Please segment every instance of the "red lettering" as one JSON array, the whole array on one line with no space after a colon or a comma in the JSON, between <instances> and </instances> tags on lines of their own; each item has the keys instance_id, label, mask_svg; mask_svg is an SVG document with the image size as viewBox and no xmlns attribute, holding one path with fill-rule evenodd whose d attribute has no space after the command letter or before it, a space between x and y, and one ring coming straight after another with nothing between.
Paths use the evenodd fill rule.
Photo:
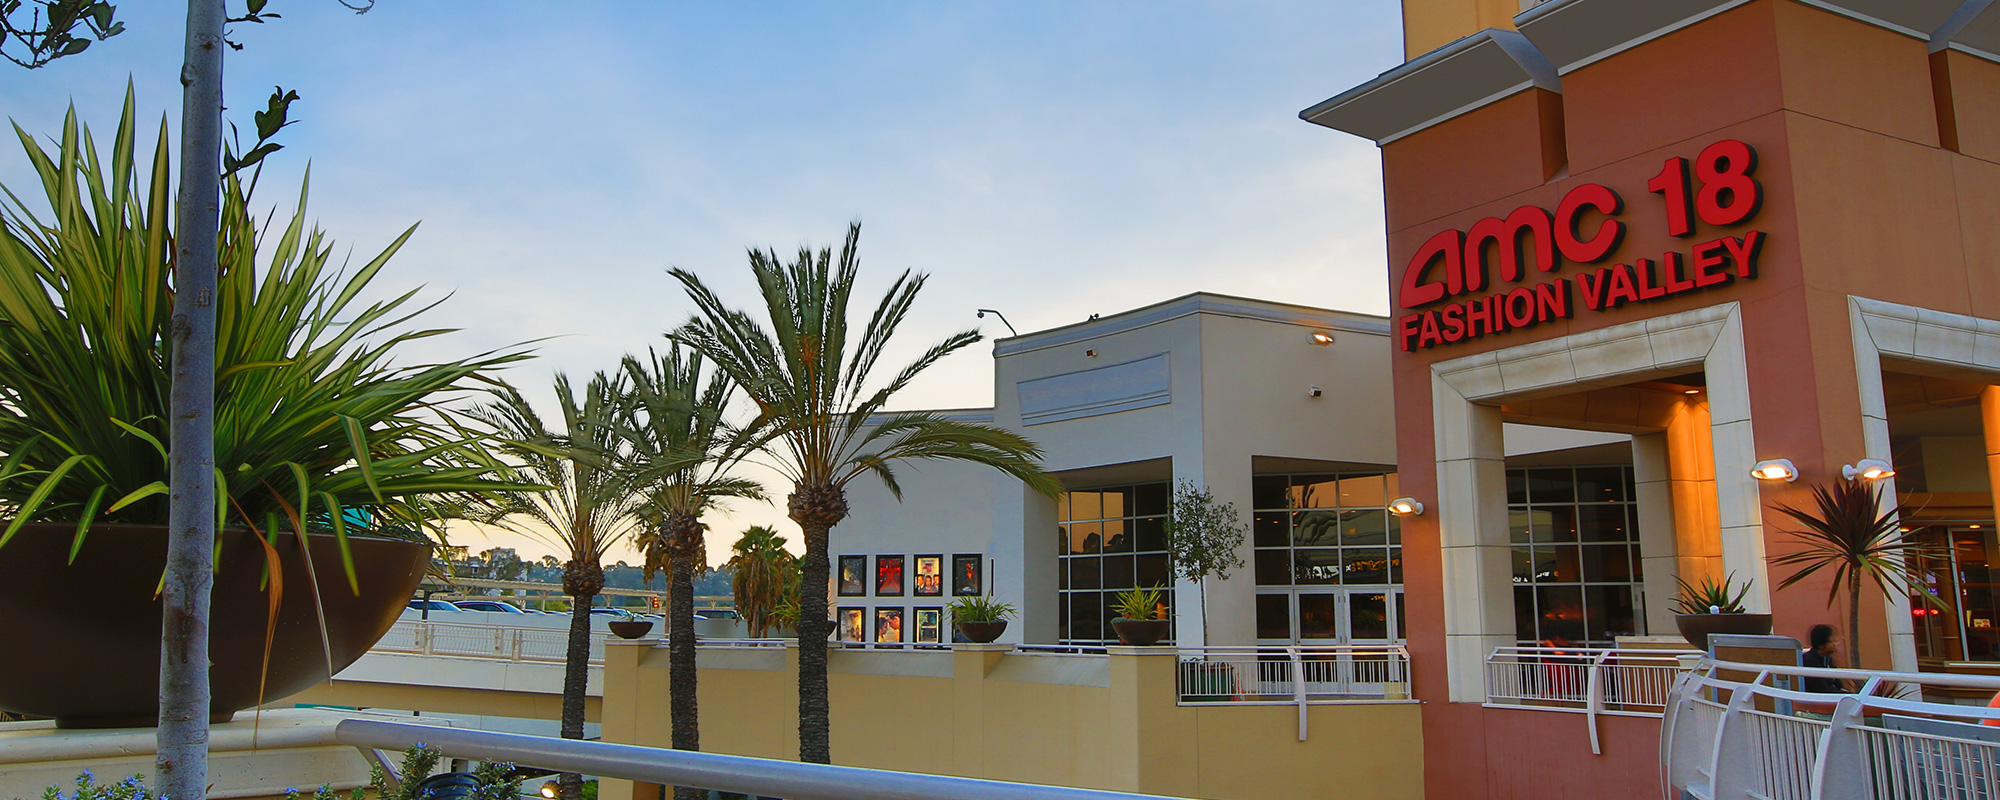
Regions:
<instances>
[{"instance_id":1,"label":"red lettering","mask_svg":"<svg viewBox=\"0 0 2000 800\"><path fill-rule=\"evenodd\" d=\"M1421 314L1410 314L1398 318L1399 336L1403 352L1409 352L1414 349L1413 342L1418 335Z\"/></svg>"},{"instance_id":2,"label":"red lettering","mask_svg":"<svg viewBox=\"0 0 2000 800\"><path fill-rule=\"evenodd\" d=\"M1433 311L1423 313L1418 342L1418 348L1428 348L1442 342L1437 318L1438 314Z\"/></svg>"},{"instance_id":3,"label":"red lettering","mask_svg":"<svg viewBox=\"0 0 2000 800\"><path fill-rule=\"evenodd\" d=\"M1577 276L1577 282L1581 290L1585 308L1592 311L1600 310L1606 278L1607 269L1600 269L1592 273L1582 273Z\"/></svg>"},{"instance_id":4,"label":"red lettering","mask_svg":"<svg viewBox=\"0 0 2000 800\"><path fill-rule=\"evenodd\" d=\"M1603 258L1615 250L1622 239L1625 229L1624 224L1614 219L1622 210L1622 200L1616 192L1605 186L1585 183L1569 191L1559 205L1553 221L1555 240L1563 257L1575 263L1591 263ZM1578 228L1579 216L1586 209L1593 209L1605 217L1590 237L1580 238Z\"/></svg>"},{"instance_id":5,"label":"red lettering","mask_svg":"<svg viewBox=\"0 0 2000 800\"><path fill-rule=\"evenodd\" d=\"M1692 199L1688 191L1688 164L1685 158L1674 157L1666 160L1660 173L1646 183L1649 192L1663 194L1666 203L1667 229L1669 235L1677 237L1692 235Z\"/></svg>"},{"instance_id":6,"label":"red lettering","mask_svg":"<svg viewBox=\"0 0 2000 800\"><path fill-rule=\"evenodd\" d=\"M1703 184L1695 199L1695 207L1703 223L1719 226L1737 223L1755 214L1761 205L1761 185L1749 175L1756 169L1756 153L1748 144L1737 140L1725 140L1708 145L1695 160L1695 177Z\"/></svg>"},{"instance_id":7,"label":"red lettering","mask_svg":"<svg viewBox=\"0 0 2000 800\"><path fill-rule=\"evenodd\" d=\"M1519 287L1503 295L1496 295L1496 297L1505 297L1503 306L1506 322L1510 328L1518 328L1532 325L1535 321L1535 299L1533 291L1525 287Z\"/></svg>"},{"instance_id":8,"label":"red lettering","mask_svg":"<svg viewBox=\"0 0 2000 800\"><path fill-rule=\"evenodd\" d=\"M1410 309L1421 307L1463 292L1463 233L1454 229L1440 232L1429 239L1413 256L1402 277L1399 300L1403 308ZM1444 283L1426 282L1426 274L1441 261Z\"/></svg>"},{"instance_id":9,"label":"red lettering","mask_svg":"<svg viewBox=\"0 0 2000 800\"><path fill-rule=\"evenodd\" d=\"M1724 255L1724 242L1729 240L1725 239L1702 243L1694 247L1692 263L1694 270L1694 282L1697 287L1704 288L1730 282L1732 278L1727 271L1717 269L1726 266L1728 262Z\"/></svg>"},{"instance_id":10,"label":"red lettering","mask_svg":"<svg viewBox=\"0 0 2000 800\"><path fill-rule=\"evenodd\" d=\"M1570 317L1569 290L1569 282L1566 278L1534 286L1537 302L1536 321L1541 322Z\"/></svg>"},{"instance_id":11,"label":"red lettering","mask_svg":"<svg viewBox=\"0 0 2000 800\"><path fill-rule=\"evenodd\" d=\"M1636 259L1632 265L1639 300L1648 301L1664 297L1667 293L1665 289L1657 285L1654 279L1654 263L1649 259Z\"/></svg>"},{"instance_id":12,"label":"red lettering","mask_svg":"<svg viewBox=\"0 0 2000 800\"><path fill-rule=\"evenodd\" d=\"M1493 298L1488 297L1474 300L1468 303L1466 312L1468 333L1468 338L1474 338L1488 334L1497 332L1495 315L1489 307L1488 301Z\"/></svg>"},{"instance_id":13,"label":"red lettering","mask_svg":"<svg viewBox=\"0 0 2000 800\"><path fill-rule=\"evenodd\" d=\"M1746 236L1739 239L1726 237L1721 241L1736 264L1736 276L1746 279L1753 279L1757 277L1756 260L1763 241L1763 231L1750 231Z\"/></svg>"},{"instance_id":14,"label":"red lettering","mask_svg":"<svg viewBox=\"0 0 2000 800\"><path fill-rule=\"evenodd\" d=\"M1440 312L1442 323L1442 337L1447 342L1457 342L1465 338L1464 308L1461 304L1453 303L1445 306Z\"/></svg>"},{"instance_id":15,"label":"red lettering","mask_svg":"<svg viewBox=\"0 0 2000 800\"><path fill-rule=\"evenodd\" d=\"M1532 206L1521 206L1503 220L1491 217L1480 220L1470 228L1465 243L1464 267L1466 292L1477 291L1485 286L1488 262L1486 256L1487 244L1492 244L1497 252L1498 280L1520 281L1526 248L1531 246L1536 267L1543 272L1553 271L1557 265L1552 236L1552 218L1548 211Z\"/></svg>"},{"instance_id":16,"label":"red lettering","mask_svg":"<svg viewBox=\"0 0 2000 800\"><path fill-rule=\"evenodd\" d=\"M1639 298L1629 267L1623 263L1609 268L1609 284L1605 292L1603 303L1606 309L1616 308L1626 302L1636 302Z\"/></svg>"},{"instance_id":17,"label":"red lettering","mask_svg":"<svg viewBox=\"0 0 2000 800\"><path fill-rule=\"evenodd\" d=\"M1665 291L1669 294L1676 294L1692 290L1697 287L1695 282L1684 277L1684 259L1680 253L1669 251L1662 254L1661 264L1665 280Z\"/></svg>"}]
</instances>

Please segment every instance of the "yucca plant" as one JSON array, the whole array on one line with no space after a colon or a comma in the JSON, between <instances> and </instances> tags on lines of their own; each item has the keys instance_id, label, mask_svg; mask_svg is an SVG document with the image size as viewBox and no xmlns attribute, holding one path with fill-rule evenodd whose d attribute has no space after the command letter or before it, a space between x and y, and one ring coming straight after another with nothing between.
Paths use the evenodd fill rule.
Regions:
<instances>
[{"instance_id":1,"label":"yucca plant","mask_svg":"<svg viewBox=\"0 0 2000 800\"><path fill-rule=\"evenodd\" d=\"M955 624L963 622L995 622L1007 620L1015 616L1018 611L1012 605L987 596L969 596L955 599L947 605L947 610Z\"/></svg>"},{"instance_id":2,"label":"yucca plant","mask_svg":"<svg viewBox=\"0 0 2000 800\"><path fill-rule=\"evenodd\" d=\"M1848 598L1848 666L1860 668L1860 594L1864 578L1886 594L1893 591L1909 594L1918 577L1921 558L1943 556L1901 528L1899 506L1883 510L1878 486L1844 478L1829 485L1812 486L1813 508L1805 509L1781 504L1775 509L1799 523L1803 528L1791 532L1802 549L1771 558L1771 564L1801 567L1777 585L1781 591L1823 570L1832 570L1826 606L1831 607L1843 588ZM1927 603L1942 602L1923 594Z\"/></svg>"},{"instance_id":3,"label":"yucca plant","mask_svg":"<svg viewBox=\"0 0 2000 800\"><path fill-rule=\"evenodd\" d=\"M1119 618L1138 621L1161 619L1166 619L1166 610L1163 601L1164 587L1137 587L1117 592L1112 610Z\"/></svg>"},{"instance_id":4,"label":"yucca plant","mask_svg":"<svg viewBox=\"0 0 2000 800\"><path fill-rule=\"evenodd\" d=\"M413 305L414 291L371 304L359 300L415 227L351 273L337 266L330 239L306 222L306 187L283 227L264 228L250 210L255 178L225 180L220 233L214 424L218 517L272 535L318 528L339 536L344 553L348 525L365 518L370 532L418 538L445 518L483 516L495 492L538 488L509 478L488 439L443 405L497 368L528 357L516 349L435 364L399 365L392 358L414 340L450 332L410 327L409 320L435 305ZM166 523L170 319L177 296L169 281L174 253L168 140L164 121L145 174L137 161L134 104L130 90L109 152L102 153L71 110L54 153L15 127L50 209L47 222L7 188L0 256L0 513L10 517L0 547L26 522L75 522L73 554L96 522Z\"/></svg>"},{"instance_id":5,"label":"yucca plant","mask_svg":"<svg viewBox=\"0 0 2000 800\"><path fill-rule=\"evenodd\" d=\"M1730 572L1719 583L1711 576L1705 576L1697 583L1691 584L1677 574L1675 579L1679 587L1679 593L1675 601L1677 613L1687 615L1715 614L1743 614L1747 612L1742 602L1750 589L1750 582L1746 582L1732 594L1731 590L1734 585L1734 573Z\"/></svg>"}]
</instances>

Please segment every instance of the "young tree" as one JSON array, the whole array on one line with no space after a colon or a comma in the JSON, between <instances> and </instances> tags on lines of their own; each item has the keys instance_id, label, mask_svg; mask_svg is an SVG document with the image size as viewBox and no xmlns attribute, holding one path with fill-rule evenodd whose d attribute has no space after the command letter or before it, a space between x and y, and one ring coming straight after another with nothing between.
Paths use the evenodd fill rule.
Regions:
<instances>
[{"instance_id":1,"label":"young tree","mask_svg":"<svg viewBox=\"0 0 2000 800\"><path fill-rule=\"evenodd\" d=\"M1848 597L1848 668L1860 668L1860 594L1864 577L1882 591L1909 593L1917 578L1919 558L1936 555L1933 549L1902 530L1898 506L1882 511L1879 487L1859 481L1843 479L1829 485L1812 486L1813 508L1809 510L1782 504L1776 510L1798 522L1804 529L1790 532L1803 549L1771 558L1773 564L1801 567L1777 586L1781 591L1826 568L1833 572L1826 606L1831 607L1843 587Z\"/></svg>"},{"instance_id":2,"label":"young tree","mask_svg":"<svg viewBox=\"0 0 2000 800\"><path fill-rule=\"evenodd\" d=\"M583 738L591 605L604 586L603 554L633 532L641 505L618 467L625 454L619 406L626 389L621 379L599 372L579 397L567 376L557 372L553 383L561 417L561 428L551 428L515 388L494 389L496 399L468 412L503 435L503 449L520 461L519 472L531 482L551 487L548 491L519 494L505 512L534 524L524 530L532 534L551 535L568 555L562 574L563 591L572 597L562 704L561 736L573 739ZM563 800L582 800L581 776L565 772L558 781Z\"/></svg>"},{"instance_id":3,"label":"young tree","mask_svg":"<svg viewBox=\"0 0 2000 800\"><path fill-rule=\"evenodd\" d=\"M737 610L753 638L763 638L772 624L771 614L796 589L798 581L797 558L783 547L786 541L774 528L758 525L747 528L732 548L734 554L727 565L733 569L731 586Z\"/></svg>"},{"instance_id":4,"label":"young tree","mask_svg":"<svg viewBox=\"0 0 2000 800\"><path fill-rule=\"evenodd\" d=\"M1205 581L1211 577L1227 579L1230 570L1242 567L1244 563L1236 551L1244 542L1245 530L1234 503L1218 503L1207 488L1184 479L1177 482L1172 500L1171 515L1166 525L1167 545L1173 570L1178 577L1196 582L1200 593L1203 640L1207 644L1207 623Z\"/></svg>"},{"instance_id":5,"label":"young tree","mask_svg":"<svg viewBox=\"0 0 2000 800\"><path fill-rule=\"evenodd\" d=\"M669 579L668 637L672 740L674 749L699 750L698 674L694 633L694 581L708 569L702 515L724 498L765 499L762 487L755 482L725 474L745 453L749 440L722 420L723 410L734 390L727 374L708 371L700 354L684 354L678 345L663 354L651 353L644 359L628 355L621 364L631 387L623 428L630 453L630 480L646 500L645 515L653 529L643 537L647 558L644 572L649 580L656 569L667 567ZM676 786L675 800L696 800L702 792L698 787Z\"/></svg>"},{"instance_id":6,"label":"young tree","mask_svg":"<svg viewBox=\"0 0 2000 800\"><path fill-rule=\"evenodd\" d=\"M858 269L858 223L852 224L836 259L831 249L800 250L793 262L783 263L776 252L750 251L748 260L763 297L763 321L725 305L695 274L679 267L671 270L698 307L697 316L667 336L703 354L736 381L758 410L748 429L757 431L770 464L793 483L787 514L801 526L805 540L799 633L800 646L799 684L801 761L830 764L826 641L833 628L827 607L830 530L849 514L844 488L859 475L873 473L900 497L893 469L900 461L923 459L957 460L993 466L1052 498L1062 491L1058 482L1039 467L1040 449L1023 436L992 426L951 420L933 413L886 411L889 400L920 373L943 357L982 339L976 331L961 331L934 345L880 386L871 384L877 364L926 279L907 270L895 280L855 339L847 308Z\"/></svg>"}]
</instances>

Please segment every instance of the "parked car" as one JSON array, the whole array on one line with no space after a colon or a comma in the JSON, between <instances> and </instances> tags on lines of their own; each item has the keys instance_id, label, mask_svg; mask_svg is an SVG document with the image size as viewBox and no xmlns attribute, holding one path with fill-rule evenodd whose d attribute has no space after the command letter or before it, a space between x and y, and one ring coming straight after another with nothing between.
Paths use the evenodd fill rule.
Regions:
<instances>
[{"instance_id":1,"label":"parked car","mask_svg":"<svg viewBox=\"0 0 2000 800\"><path fill-rule=\"evenodd\" d=\"M479 611L514 614L523 614L527 613L520 608L508 603L489 600L462 600L453 602L460 610L471 611Z\"/></svg>"},{"instance_id":2,"label":"parked car","mask_svg":"<svg viewBox=\"0 0 2000 800\"><path fill-rule=\"evenodd\" d=\"M464 610L454 603L440 600L423 600L413 599L408 602L407 607L413 610L446 611L454 612Z\"/></svg>"},{"instance_id":3,"label":"parked car","mask_svg":"<svg viewBox=\"0 0 2000 800\"><path fill-rule=\"evenodd\" d=\"M622 620L635 618L635 615L630 612L620 608L608 607L592 607L589 612L594 616L603 616L610 618Z\"/></svg>"}]
</instances>

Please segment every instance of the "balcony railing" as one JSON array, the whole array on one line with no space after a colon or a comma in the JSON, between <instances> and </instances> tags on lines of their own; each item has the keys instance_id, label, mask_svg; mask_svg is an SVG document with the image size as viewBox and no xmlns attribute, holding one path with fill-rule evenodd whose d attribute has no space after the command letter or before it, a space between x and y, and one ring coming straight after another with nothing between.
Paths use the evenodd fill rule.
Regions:
<instances>
[{"instance_id":1,"label":"balcony railing","mask_svg":"<svg viewBox=\"0 0 2000 800\"><path fill-rule=\"evenodd\" d=\"M1599 715L1661 717L1674 682L1682 671L1681 659L1699 654L1693 651L1599 648L1498 647L1486 659L1486 707L1523 708L1585 714L1593 753L1602 754L1598 725Z\"/></svg>"},{"instance_id":2,"label":"balcony railing","mask_svg":"<svg viewBox=\"0 0 2000 800\"><path fill-rule=\"evenodd\" d=\"M668 786L678 785L751 795L808 800L1167 800L1155 796L825 765L584 741L454 729L420 725L352 719L341 722L334 735L340 742L367 751L398 751L421 741L455 759L508 762L545 769L581 773Z\"/></svg>"},{"instance_id":3,"label":"balcony railing","mask_svg":"<svg viewBox=\"0 0 2000 800\"><path fill-rule=\"evenodd\" d=\"M1953 687L2000 692L2000 677L1823 669L1703 661L1696 669L1683 675L1671 690L1663 722L1660 751L1667 797L1706 800L1765 798L1772 800L1993 800L2000 797L2000 726L2000 709L1919 701L1922 686ZM1842 679L1858 690L1854 695L1797 692L1806 677Z\"/></svg>"},{"instance_id":4,"label":"balcony railing","mask_svg":"<svg viewBox=\"0 0 2000 800\"><path fill-rule=\"evenodd\" d=\"M1414 702L1409 691L1410 664L1408 650L1399 645L1297 645L1245 647L1179 647L1177 684L1180 705L1295 705L1298 710L1298 741L1307 741L1308 706L1321 704Z\"/></svg>"}]
</instances>

